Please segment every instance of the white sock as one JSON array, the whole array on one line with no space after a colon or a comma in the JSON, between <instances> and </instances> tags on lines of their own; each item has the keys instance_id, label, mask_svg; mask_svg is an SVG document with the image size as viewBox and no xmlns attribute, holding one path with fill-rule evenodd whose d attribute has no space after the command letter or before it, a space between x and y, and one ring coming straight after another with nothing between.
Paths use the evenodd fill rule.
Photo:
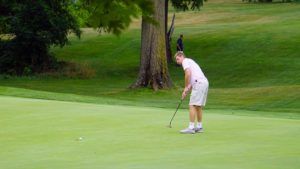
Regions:
<instances>
[{"instance_id":1,"label":"white sock","mask_svg":"<svg viewBox=\"0 0 300 169\"><path fill-rule=\"evenodd\" d=\"M197 124L197 128L202 128L202 122L198 122Z\"/></svg>"},{"instance_id":2,"label":"white sock","mask_svg":"<svg viewBox=\"0 0 300 169\"><path fill-rule=\"evenodd\" d=\"M189 129L194 129L194 122L190 122L189 125Z\"/></svg>"}]
</instances>

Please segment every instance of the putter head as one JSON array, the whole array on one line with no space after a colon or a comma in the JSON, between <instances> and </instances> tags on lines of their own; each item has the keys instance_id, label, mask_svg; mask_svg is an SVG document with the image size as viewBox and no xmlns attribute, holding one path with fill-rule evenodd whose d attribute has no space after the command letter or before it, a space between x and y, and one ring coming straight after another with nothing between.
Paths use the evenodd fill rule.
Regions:
<instances>
[{"instance_id":1,"label":"putter head","mask_svg":"<svg viewBox=\"0 0 300 169\"><path fill-rule=\"evenodd\" d=\"M168 128L172 128L172 126L171 125L167 125Z\"/></svg>"}]
</instances>

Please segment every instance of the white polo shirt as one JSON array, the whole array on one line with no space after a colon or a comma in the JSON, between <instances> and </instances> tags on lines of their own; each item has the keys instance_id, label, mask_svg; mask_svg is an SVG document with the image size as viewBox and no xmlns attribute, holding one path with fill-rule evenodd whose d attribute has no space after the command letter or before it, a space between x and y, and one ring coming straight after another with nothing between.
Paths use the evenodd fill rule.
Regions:
<instances>
[{"instance_id":1,"label":"white polo shirt","mask_svg":"<svg viewBox=\"0 0 300 169\"><path fill-rule=\"evenodd\" d=\"M192 85L197 82L208 83L208 81L198 64L193 60L189 58L184 58L183 63L182 61L182 66L185 71L188 67L190 69L191 73L191 77L190 81L191 85Z\"/></svg>"}]
</instances>

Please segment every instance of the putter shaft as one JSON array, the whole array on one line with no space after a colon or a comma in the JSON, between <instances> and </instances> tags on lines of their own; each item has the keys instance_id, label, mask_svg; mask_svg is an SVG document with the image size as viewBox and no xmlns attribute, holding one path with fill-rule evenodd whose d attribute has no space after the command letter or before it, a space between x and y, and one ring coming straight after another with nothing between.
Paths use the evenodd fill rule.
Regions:
<instances>
[{"instance_id":1,"label":"putter shaft","mask_svg":"<svg viewBox=\"0 0 300 169\"><path fill-rule=\"evenodd\" d=\"M180 106L183 100L180 100L180 101L176 109L176 110L171 119L168 127L171 128L172 128L172 125L171 124Z\"/></svg>"}]
</instances>

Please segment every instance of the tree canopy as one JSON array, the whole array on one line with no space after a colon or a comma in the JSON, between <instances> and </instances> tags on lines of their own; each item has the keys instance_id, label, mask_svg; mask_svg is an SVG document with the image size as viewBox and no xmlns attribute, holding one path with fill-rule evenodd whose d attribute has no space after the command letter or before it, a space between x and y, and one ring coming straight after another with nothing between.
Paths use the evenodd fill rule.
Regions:
<instances>
[{"instance_id":1,"label":"tree canopy","mask_svg":"<svg viewBox=\"0 0 300 169\"><path fill-rule=\"evenodd\" d=\"M89 11L89 16L86 22L87 25L96 28L100 31L111 32L114 34L119 35L122 31L128 27L131 22L133 18L136 18L141 15L148 19L148 21L154 22L151 15L152 15L154 11L153 4L151 0L117 0L119 1L113 0L79 0L75 3L82 5L85 10Z\"/></svg>"},{"instance_id":2,"label":"tree canopy","mask_svg":"<svg viewBox=\"0 0 300 169\"><path fill-rule=\"evenodd\" d=\"M36 1L28 0L0 0L0 6L1 10L0 17L0 34L9 34L9 38L1 38L0 49L1 47L0 56L0 62L1 72L7 72L13 74L21 75L25 72L29 73L34 72L39 72L50 69L55 62L55 58L49 55L49 49L51 45L55 45L64 46L68 41L67 36L71 29L79 38L80 34L80 30L76 18L70 14L68 10L69 0L34 0Z\"/></svg>"}]
</instances>

